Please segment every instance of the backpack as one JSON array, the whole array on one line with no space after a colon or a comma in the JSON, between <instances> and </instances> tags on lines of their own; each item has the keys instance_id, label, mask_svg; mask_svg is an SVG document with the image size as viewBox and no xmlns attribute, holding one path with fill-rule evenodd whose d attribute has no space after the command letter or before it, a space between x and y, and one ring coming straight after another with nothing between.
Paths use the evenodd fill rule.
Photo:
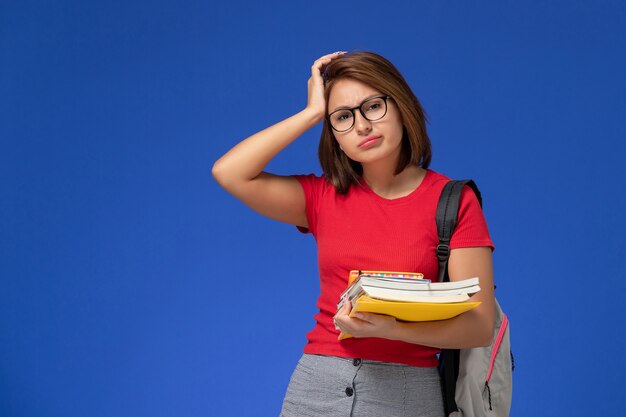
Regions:
<instances>
[{"instance_id":1,"label":"backpack","mask_svg":"<svg viewBox=\"0 0 626 417\"><path fill-rule=\"evenodd\" d=\"M511 351L508 320L496 299L496 320L493 339L490 346L464 349L443 349L439 357L439 371L441 375L445 412L448 417L481 417L485 416L502 417L509 416L512 396L512 374L514 363ZM447 265L450 252L449 243L456 225L461 194L464 185L468 185L474 192L481 206L482 202L481 195L473 180L449 181L443 189L437 206L436 219L439 241L436 251L439 263L439 281L449 281Z\"/></svg>"}]
</instances>

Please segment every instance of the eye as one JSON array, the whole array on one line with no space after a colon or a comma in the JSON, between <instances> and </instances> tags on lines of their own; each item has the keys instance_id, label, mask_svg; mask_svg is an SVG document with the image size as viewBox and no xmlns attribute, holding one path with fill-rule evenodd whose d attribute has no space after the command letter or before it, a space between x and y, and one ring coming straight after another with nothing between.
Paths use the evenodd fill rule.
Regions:
<instances>
[{"instance_id":1,"label":"eye","mask_svg":"<svg viewBox=\"0 0 626 417\"><path fill-rule=\"evenodd\" d=\"M379 111L383 110L385 105L384 101L380 98L374 98L369 100L364 103L362 108L364 112L369 113L376 113Z\"/></svg>"},{"instance_id":2,"label":"eye","mask_svg":"<svg viewBox=\"0 0 626 417\"><path fill-rule=\"evenodd\" d=\"M352 118L352 113L349 111L339 111L341 112L336 112L333 118L338 122L342 122L348 120Z\"/></svg>"}]
</instances>

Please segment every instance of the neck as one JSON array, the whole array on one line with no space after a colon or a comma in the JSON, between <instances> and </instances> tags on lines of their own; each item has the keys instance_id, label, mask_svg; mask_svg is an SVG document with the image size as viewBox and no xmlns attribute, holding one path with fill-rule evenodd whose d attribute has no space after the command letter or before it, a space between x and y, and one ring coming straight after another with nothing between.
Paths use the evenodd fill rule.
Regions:
<instances>
[{"instance_id":1,"label":"neck","mask_svg":"<svg viewBox=\"0 0 626 417\"><path fill-rule=\"evenodd\" d=\"M398 198L409 194L419 186L426 172L423 168L413 165L407 166L403 171L396 175L394 173L397 165L383 164L375 164L363 165L363 179L375 193L385 198Z\"/></svg>"}]
</instances>

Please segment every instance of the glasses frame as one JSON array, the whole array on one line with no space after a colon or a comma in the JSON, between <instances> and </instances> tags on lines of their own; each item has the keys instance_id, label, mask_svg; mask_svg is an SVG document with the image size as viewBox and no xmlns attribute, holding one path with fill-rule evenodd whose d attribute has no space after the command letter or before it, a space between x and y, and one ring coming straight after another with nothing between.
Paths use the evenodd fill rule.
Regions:
<instances>
[{"instance_id":1,"label":"glasses frame","mask_svg":"<svg viewBox=\"0 0 626 417\"><path fill-rule=\"evenodd\" d=\"M340 133L345 132L353 128L355 123L356 117L355 112L358 108L360 114L367 120L371 122L380 120L386 116L388 109L388 105L387 100L392 97L384 94L379 96L375 96L367 99L362 102L358 106L351 108L341 108L336 110L331 113L326 117L329 124L331 128L335 131ZM385 106L385 111L381 117L374 119L368 118L363 110L363 106L369 101L382 98ZM347 110L352 113L352 124L347 129L339 130L334 127L331 121L331 116L336 113L341 111L345 111Z\"/></svg>"}]
</instances>

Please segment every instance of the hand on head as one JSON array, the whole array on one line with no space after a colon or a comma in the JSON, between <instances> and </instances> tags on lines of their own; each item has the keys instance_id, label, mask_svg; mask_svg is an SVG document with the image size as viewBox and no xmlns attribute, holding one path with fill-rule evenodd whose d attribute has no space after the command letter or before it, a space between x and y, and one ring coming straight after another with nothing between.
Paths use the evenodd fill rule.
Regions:
<instances>
[{"instance_id":1,"label":"hand on head","mask_svg":"<svg viewBox=\"0 0 626 417\"><path fill-rule=\"evenodd\" d=\"M313 64L311 68L312 75L308 81L308 95L307 108L313 109L317 113L323 118L326 111L326 105L324 97L324 81L322 75L326 67L332 60L345 54L345 51L339 51L337 52L325 55L317 59Z\"/></svg>"}]
</instances>

